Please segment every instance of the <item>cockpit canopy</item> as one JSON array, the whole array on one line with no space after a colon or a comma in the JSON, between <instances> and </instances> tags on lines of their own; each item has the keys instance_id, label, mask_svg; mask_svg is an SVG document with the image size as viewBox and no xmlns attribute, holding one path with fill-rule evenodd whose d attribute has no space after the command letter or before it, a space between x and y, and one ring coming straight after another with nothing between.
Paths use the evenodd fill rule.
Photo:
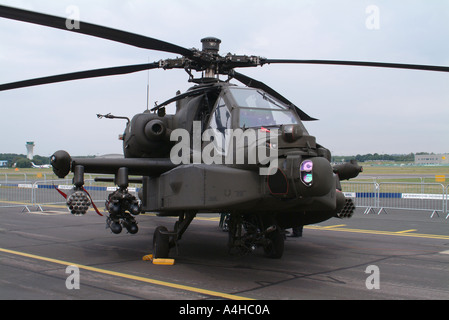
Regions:
<instances>
[{"instance_id":1,"label":"cockpit canopy","mask_svg":"<svg viewBox=\"0 0 449 320\"><path fill-rule=\"evenodd\" d=\"M230 87L230 92L236 103L236 105L239 109L239 128L246 128L278 126L289 124L299 124L299 117L291 108L260 90L247 88Z\"/></svg>"},{"instance_id":2,"label":"cockpit canopy","mask_svg":"<svg viewBox=\"0 0 449 320\"><path fill-rule=\"evenodd\" d=\"M261 90L250 88L245 88L234 86L224 87L211 113L208 124L210 124L204 129L213 129L214 134L214 143L216 148L220 154L226 154L228 145L232 134L231 129L242 129L244 132L246 129L273 128L281 129L282 125L295 125L300 126L302 134L308 134L302 123L300 118L296 112L295 108L287 105Z\"/></svg>"},{"instance_id":3,"label":"cockpit canopy","mask_svg":"<svg viewBox=\"0 0 449 320\"><path fill-rule=\"evenodd\" d=\"M300 125L303 132L307 132L294 108L285 104L261 90L234 86L224 87L223 92L218 99L212 112L210 117L209 126L222 132L227 129L235 129L240 128L244 130L249 128L274 127L280 128L283 125Z\"/></svg>"}]
</instances>

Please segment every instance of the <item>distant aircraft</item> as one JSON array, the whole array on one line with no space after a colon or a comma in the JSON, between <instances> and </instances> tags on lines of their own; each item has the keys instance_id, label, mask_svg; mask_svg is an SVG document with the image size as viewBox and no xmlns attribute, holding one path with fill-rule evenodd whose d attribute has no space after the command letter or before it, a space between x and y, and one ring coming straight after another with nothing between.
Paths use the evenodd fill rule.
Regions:
<instances>
[{"instance_id":1,"label":"distant aircraft","mask_svg":"<svg viewBox=\"0 0 449 320\"><path fill-rule=\"evenodd\" d=\"M39 165L35 165L34 162L31 162L33 168L51 168L53 167L49 164Z\"/></svg>"}]
</instances>

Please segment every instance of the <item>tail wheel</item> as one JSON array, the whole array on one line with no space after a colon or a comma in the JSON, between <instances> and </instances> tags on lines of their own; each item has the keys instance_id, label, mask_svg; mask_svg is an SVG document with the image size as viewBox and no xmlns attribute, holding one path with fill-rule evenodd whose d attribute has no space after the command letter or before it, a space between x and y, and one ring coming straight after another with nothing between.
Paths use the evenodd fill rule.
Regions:
<instances>
[{"instance_id":1,"label":"tail wheel","mask_svg":"<svg viewBox=\"0 0 449 320\"><path fill-rule=\"evenodd\" d=\"M281 258L283 254L284 250L284 236L279 227L278 227L273 231L266 235L267 240L268 238L268 243L264 248L265 255L270 258L277 259Z\"/></svg>"},{"instance_id":2,"label":"tail wheel","mask_svg":"<svg viewBox=\"0 0 449 320\"><path fill-rule=\"evenodd\" d=\"M153 237L153 256L155 259L162 258L168 258L170 249L169 236L167 233L168 232L167 228L163 226L158 226L155 230Z\"/></svg>"}]
</instances>

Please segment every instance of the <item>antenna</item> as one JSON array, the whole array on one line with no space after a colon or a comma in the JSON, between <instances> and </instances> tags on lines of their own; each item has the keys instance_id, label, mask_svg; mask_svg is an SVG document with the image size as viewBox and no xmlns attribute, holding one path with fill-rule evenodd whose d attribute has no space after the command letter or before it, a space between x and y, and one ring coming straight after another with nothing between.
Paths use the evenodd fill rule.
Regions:
<instances>
[{"instance_id":1,"label":"antenna","mask_svg":"<svg viewBox=\"0 0 449 320\"><path fill-rule=\"evenodd\" d=\"M147 103L146 108L147 106L147 112L149 109L149 83L150 75L150 71L148 68L147 75ZM149 62L149 57L148 59L148 64Z\"/></svg>"}]
</instances>

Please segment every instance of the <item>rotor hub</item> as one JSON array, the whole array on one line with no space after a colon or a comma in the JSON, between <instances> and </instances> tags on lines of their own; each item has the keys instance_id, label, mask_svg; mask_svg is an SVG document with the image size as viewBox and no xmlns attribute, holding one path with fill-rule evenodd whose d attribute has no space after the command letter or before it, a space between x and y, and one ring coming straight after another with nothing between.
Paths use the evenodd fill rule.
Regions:
<instances>
[{"instance_id":1,"label":"rotor hub","mask_svg":"<svg viewBox=\"0 0 449 320\"><path fill-rule=\"evenodd\" d=\"M218 54L220 47L221 40L217 38L213 37L208 37L201 39L202 46L203 44L202 51L205 52L214 54Z\"/></svg>"}]
</instances>

